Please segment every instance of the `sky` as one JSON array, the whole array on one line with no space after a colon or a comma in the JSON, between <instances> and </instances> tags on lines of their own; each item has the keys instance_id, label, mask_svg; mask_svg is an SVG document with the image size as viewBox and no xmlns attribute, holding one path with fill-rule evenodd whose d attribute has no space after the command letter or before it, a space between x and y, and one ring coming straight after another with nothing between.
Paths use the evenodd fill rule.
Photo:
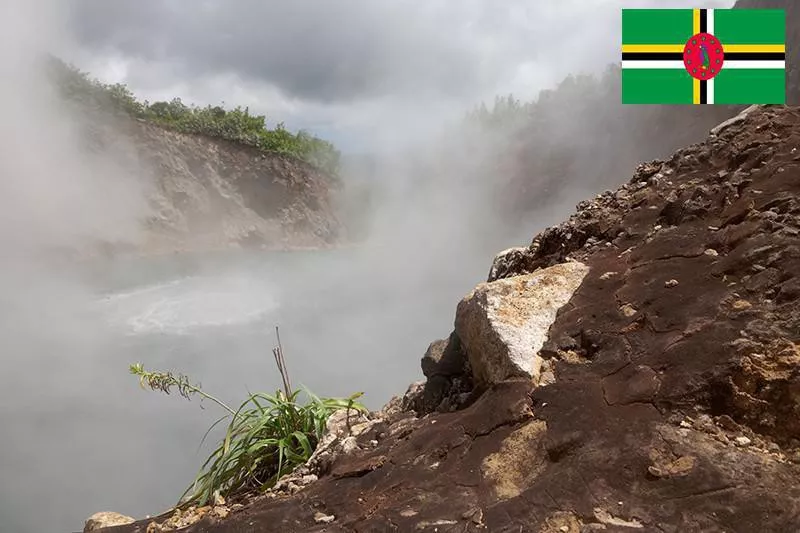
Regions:
<instances>
[{"instance_id":1,"label":"sky","mask_svg":"<svg viewBox=\"0 0 800 533\"><path fill-rule=\"evenodd\" d=\"M106 0L67 0L65 15L74 45L63 51L71 61L105 81L127 83L136 94L152 101L181 97L185 102L250 106L253 111L267 115L270 126L283 120L290 129L305 128L336 143L346 152L382 150L435 134L444 122L456 119L480 101L492 101L495 95L512 93L525 100L534 99L540 89L550 87L570 73L600 71L608 63L616 60L620 39L620 7L666 7L662 0L501 0L336 0L294 0L290 2L270 0L140 0L136 2L110 2ZM673 0L668 7L696 7L696 0ZM730 0L703 1L704 7L729 7Z\"/></svg>"}]
</instances>

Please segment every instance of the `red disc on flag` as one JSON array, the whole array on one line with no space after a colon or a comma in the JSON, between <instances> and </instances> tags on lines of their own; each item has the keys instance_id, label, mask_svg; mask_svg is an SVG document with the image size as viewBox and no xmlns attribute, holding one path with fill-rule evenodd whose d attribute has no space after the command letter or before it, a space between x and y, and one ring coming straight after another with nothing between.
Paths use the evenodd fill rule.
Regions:
<instances>
[{"instance_id":1,"label":"red disc on flag","mask_svg":"<svg viewBox=\"0 0 800 533\"><path fill-rule=\"evenodd\" d=\"M692 36L687 42L684 48L683 59L686 70L693 77L700 80L709 80L719 74L724 62L724 50L722 44L715 36L708 33L699 33Z\"/></svg>"}]
</instances>

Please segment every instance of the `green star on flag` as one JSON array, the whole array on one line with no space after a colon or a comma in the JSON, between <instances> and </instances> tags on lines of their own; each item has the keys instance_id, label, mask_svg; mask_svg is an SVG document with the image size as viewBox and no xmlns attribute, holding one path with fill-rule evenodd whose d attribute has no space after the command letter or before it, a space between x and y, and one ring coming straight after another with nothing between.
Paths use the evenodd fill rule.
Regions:
<instances>
[{"instance_id":1,"label":"green star on flag","mask_svg":"<svg viewBox=\"0 0 800 533\"><path fill-rule=\"evenodd\" d=\"M622 9L622 104L785 104L785 10L759 9Z\"/></svg>"}]
</instances>

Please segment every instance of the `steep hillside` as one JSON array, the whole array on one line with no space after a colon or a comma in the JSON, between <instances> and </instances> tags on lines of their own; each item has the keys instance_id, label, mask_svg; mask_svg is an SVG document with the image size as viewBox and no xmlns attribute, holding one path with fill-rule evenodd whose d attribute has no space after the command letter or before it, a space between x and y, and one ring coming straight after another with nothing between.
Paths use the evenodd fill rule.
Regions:
<instances>
[{"instance_id":1,"label":"steep hillside","mask_svg":"<svg viewBox=\"0 0 800 533\"><path fill-rule=\"evenodd\" d=\"M706 141L676 152L671 158L640 165L629 183L583 203L567 222L539 233L529 247L504 251L494 260L488 282L481 284L456 307L455 330L448 339L434 342L421 362L428 379L365 420L331 422L329 435L313 460L268 495L193 511L200 520L186 532L351 532L405 531L474 532L697 531L794 531L800 523L800 395L800 112L794 108L753 108L714 129ZM171 530L167 516L107 530L139 533Z\"/></svg>"},{"instance_id":2,"label":"steep hillside","mask_svg":"<svg viewBox=\"0 0 800 533\"><path fill-rule=\"evenodd\" d=\"M90 246L111 253L125 250L143 253L220 249L231 247L282 248L326 247L341 243L345 235L333 204L342 184L336 173L338 154L330 144L303 133L292 134L281 127L267 131L263 117L250 115L247 109L226 110L219 107L198 108L186 106L178 100L150 104L138 102L124 87L103 85L56 60L50 60L51 75L75 123L83 148L89 152L105 155L117 171L135 174L152 212L141 223L146 229L136 242L100 243Z\"/></svg>"},{"instance_id":3,"label":"steep hillside","mask_svg":"<svg viewBox=\"0 0 800 533\"><path fill-rule=\"evenodd\" d=\"M281 154L263 154L255 148L211 137L180 133L140 120L122 119L109 126L136 150L139 162L152 179L153 186L148 197L155 213L147 222L149 229L147 240L141 244L146 251L161 251L187 249L217 249L232 246L280 248L324 247L338 244L344 236L333 205L333 195L341 185L338 179L295 157ZM104 134L99 134L97 147L102 150ZM97 123L89 127L102 130Z\"/></svg>"}]
</instances>

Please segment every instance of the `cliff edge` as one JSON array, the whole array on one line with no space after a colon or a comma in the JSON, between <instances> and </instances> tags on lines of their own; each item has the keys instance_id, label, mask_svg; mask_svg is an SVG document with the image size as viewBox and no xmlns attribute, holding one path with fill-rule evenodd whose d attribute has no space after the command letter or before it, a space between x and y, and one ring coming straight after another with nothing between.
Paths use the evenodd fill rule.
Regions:
<instances>
[{"instance_id":1,"label":"cliff edge","mask_svg":"<svg viewBox=\"0 0 800 533\"><path fill-rule=\"evenodd\" d=\"M141 196L147 207L141 214L141 234L114 242L89 242L81 252L111 255L119 252L148 253L212 250L243 247L275 249L322 248L342 244L346 239L344 225L337 214L336 195L344 185L338 175L339 153L330 143L304 132L291 133L280 124L268 130L265 117L251 114L247 108L224 109L218 106L197 107L184 104L180 99L153 103L138 101L123 84L106 85L51 56L44 61L48 78L60 98L60 107L74 132L80 154L101 163L108 179L132 183L126 190Z\"/></svg>"}]
</instances>

